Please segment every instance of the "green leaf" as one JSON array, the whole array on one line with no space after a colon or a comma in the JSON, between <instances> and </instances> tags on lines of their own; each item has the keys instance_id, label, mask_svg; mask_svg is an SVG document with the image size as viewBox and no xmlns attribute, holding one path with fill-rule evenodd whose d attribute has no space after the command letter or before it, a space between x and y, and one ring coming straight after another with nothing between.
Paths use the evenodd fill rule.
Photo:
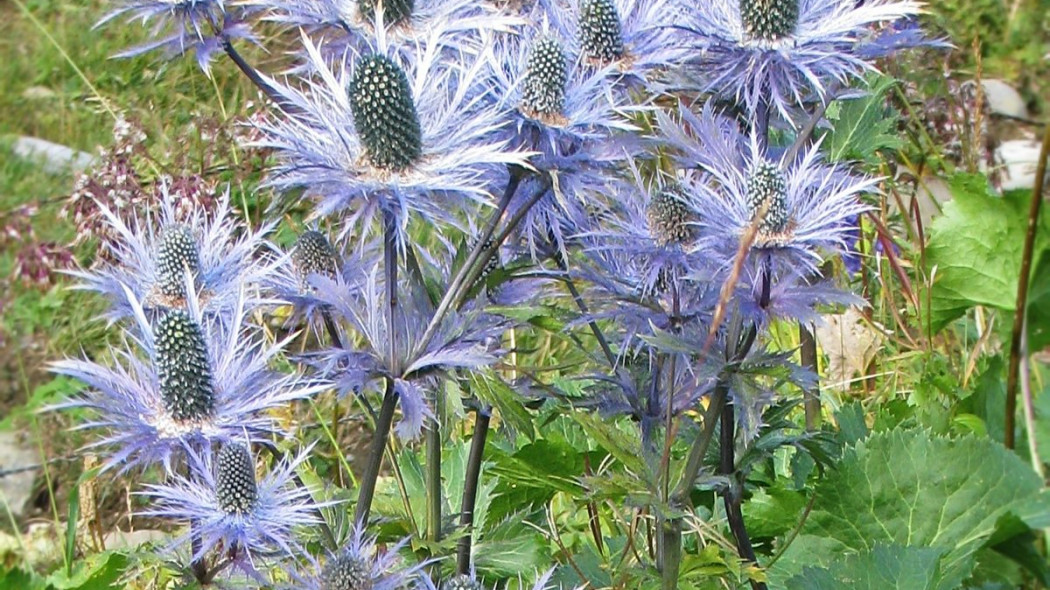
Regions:
<instances>
[{"instance_id":1,"label":"green leaf","mask_svg":"<svg viewBox=\"0 0 1050 590\"><path fill-rule=\"evenodd\" d=\"M869 552L846 556L826 568L816 567L805 568L802 573L788 580L786 590L934 590L938 574L938 563L942 553L941 549L879 544Z\"/></svg>"},{"instance_id":2,"label":"green leaf","mask_svg":"<svg viewBox=\"0 0 1050 590\"><path fill-rule=\"evenodd\" d=\"M871 552L878 544L941 549L937 590L956 588L973 570L975 553L988 544L1006 516L1015 514L1027 523L1040 523L1050 516L1050 503L1041 500L1041 479L1020 458L993 441L970 436L954 439L931 436L927 431L895 430L875 434L846 451L837 470L830 472L815 491L814 508L798 536L771 571L771 577L785 579L811 565L826 567L849 554Z\"/></svg>"},{"instance_id":3,"label":"green leaf","mask_svg":"<svg viewBox=\"0 0 1050 590\"><path fill-rule=\"evenodd\" d=\"M53 587L48 584L46 580L34 572L20 569L14 569L4 572L0 572L0 589L37 590L52 590Z\"/></svg>"},{"instance_id":4,"label":"green leaf","mask_svg":"<svg viewBox=\"0 0 1050 590\"><path fill-rule=\"evenodd\" d=\"M1022 192L1012 192L1000 197L992 193L986 178L981 175L957 174L948 181L953 199L944 205L944 214L931 223L926 269L934 276L934 282L930 296L929 322L932 329L938 331L977 304L1005 310L1014 310L1030 196ZM1037 240L1036 263L1043 258L1050 226L1044 214L1039 232L1043 237ZM1038 284L1034 291L1038 301L1050 301L1050 280L1032 274ZM1043 335L1042 328L1034 328L1037 334Z\"/></svg>"},{"instance_id":5,"label":"green leaf","mask_svg":"<svg viewBox=\"0 0 1050 590\"><path fill-rule=\"evenodd\" d=\"M887 106L884 95L897 83L891 77L875 74L867 78L867 92L860 97L837 101L828 110L827 116L833 123L833 130L827 133L822 146L832 161L861 161L872 164L879 162L877 152L881 150L896 150L903 146L896 130L899 114Z\"/></svg>"},{"instance_id":6,"label":"green leaf","mask_svg":"<svg viewBox=\"0 0 1050 590\"><path fill-rule=\"evenodd\" d=\"M76 562L70 575L63 571L55 574L48 578L48 582L57 590L116 590L122 587L118 582L128 563L126 554L113 552L104 552L98 554L90 555Z\"/></svg>"},{"instance_id":7,"label":"green leaf","mask_svg":"<svg viewBox=\"0 0 1050 590\"><path fill-rule=\"evenodd\" d=\"M547 550L547 542L538 531L523 524L524 518L521 514L506 519L485 533L475 546L474 561L479 571L496 577L507 577L523 575L533 575L536 571L549 567L550 559Z\"/></svg>"}]
</instances>

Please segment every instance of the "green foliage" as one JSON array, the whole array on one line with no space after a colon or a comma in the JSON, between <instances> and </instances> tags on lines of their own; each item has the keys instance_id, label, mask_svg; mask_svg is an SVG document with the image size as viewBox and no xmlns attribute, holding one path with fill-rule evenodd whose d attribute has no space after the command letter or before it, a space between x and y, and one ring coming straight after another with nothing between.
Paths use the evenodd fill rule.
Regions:
<instances>
[{"instance_id":1,"label":"green foliage","mask_svg":"<svg viewBox=\"0 0 1050 590\"><path fill-rule=\"evenodd\" d=\"M927 270L934 278L927 320L932 331L937 332L977 304L1009 311L1014 310L1028 211L1031 195L1027 191L1012 192L1000 197L994 195L984 175L959 174L949 179L953 199L944 205L944 214L932 223L927 251ZM1039 310L1050 303L1050 275L1032 273L1032 296L1029 301L1030 309ZM1035 255L1036 269L1046 269L1045 254L1050 243L1050 213L1041 217ZM1050 343L1046 336L1047 326L1032 322L1033 347ZM1040 313L1035 319L1043 318L1046 314Z\"/></svg>"},{"instance_id":2,"label":"green foliage","mask_svg":"<svg viewBox=\"0 0 1050 590\"><path fill-rule=\"evenodd\" d=\"M897 83L893 78L873 73L866 81L865 93L861 96L837 101L829 106L826 116L833 123L833 129L825 134L821 147L826 151L828 159L835 161L857 161L873 165L879 163L879 152L899 149L903 144L897 133L899 114L886 105L886 95Z\"/></svg>"},{"instance_id":3,"label":"green foliage","mask_svg":"<svg viewBox=\"0 0 1050 590\"><path fill-rule=\"evenodd\" d=\"M798 574L826 581L818 572L801 572L804 567L814 565L836 571L835 564L850 555L870 553L869 563L890 562L892 558L902 564L923 562L932 554L902 555L928 547L939 552L933 588L944 590L957 587L974 571L975 554L1005 530L1008 515L1034 528L1050 517L1050 502L1041 492L1041 480L1021 459L994 442L970 436L954 439L930 435L926 430L896 430L874 434L847 451L837 469L818 485L813 510L795 541L772 570L778 579L787 580ZM876 550L880 545L898 547L879 554ZM1015 520L1013 529L1023 528Z\"/></svg>"},{"instance_id":4,"label":"green foliage","mask_svg":"<svg viewBox=\"0 0 1050 590\"><path fill-rule=\"evenodd\" d=\"M909 547L877 544L870 551L848 555L835 561L828 567L806 567L801 574L791 578L786 584L786 590L935 590L938 577L938 564L943 552L940 548Z\"/></svg>"}]
</instances>

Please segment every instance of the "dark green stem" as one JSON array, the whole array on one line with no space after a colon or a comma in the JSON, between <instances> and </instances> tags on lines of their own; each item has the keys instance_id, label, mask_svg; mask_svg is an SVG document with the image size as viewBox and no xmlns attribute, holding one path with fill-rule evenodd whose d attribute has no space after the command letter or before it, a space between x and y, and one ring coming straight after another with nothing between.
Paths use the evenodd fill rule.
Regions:
<instances>
[{"instance_id":1,"label":"dark green stem","mask_svg":"<svg viewBox=\"0 0 1050 590\"><path fill-rule=\"evenodd\" d=\"M355 523L361 527L366 527L385 449L398 399L398 395L394 389L394 379L388 378L381 408L376 421L374 437L371 446L365 470L361 477L358 498L355 513Z\"/></svg>"},{"instance_id":2,"label":"dark green stem","mask_svg":"<svg viewBox=\"0 0 1050 590\"><path fill-rule=\"evenodd\" d=\"M470 570L472 536L473 521L485 444L489 428L491 410L484 406L476 412L475 424L466 468L465 483L460 512L460 523L463 535L459 540L457 546L457 573L463 575L469 574Z\"/></svg>"},{"instance_id":3,"label":"dark green stem","mask_svg":"<svg viewBox=\"0 0 1050 590\"><path fill-rule=\"evenodd\" d=\"M723 496L727 519L735 540L739 556L751 564L757 563L757 559L746 528L742 512L742 483L735 468L735 435L736 429L735 410L733 404L726 404L723 408L721 417L720 440L720 454L719 473L726 476L729 482ZM752 590L767 590L766 584L751 579Z\"/></svg>"},{"instance_id":4,"label":"dark green stem","mask_svg":"<svg viewBox=\"0 0 1050 590\"><path fill-rule=\"evenodd\" d=\"M425 476L427 511L427 537L430 542L435 544L441 540L442 506L441 453L442 445L440 428L443 420L444 408L443 398L444 394L439 391L435 391L433 407L434 417L428 420L425 436L426 460L426 472Z\"/></svg>"},{"instance_id":5,"label":"dark green stem","mask_svg":"<svg viewBox=\"0 0 1050 590\"><path fill-rule=\"evenodd\" d=\"M811 388L807 388L803 391L806 429L811 432L820 430L822 419L819 380ZM800 349L800 358L802 366L813 371L814 375L818 374L816 341L813 333L804 323L800 322L799 327Z\"/></svg>"}]
</instances>

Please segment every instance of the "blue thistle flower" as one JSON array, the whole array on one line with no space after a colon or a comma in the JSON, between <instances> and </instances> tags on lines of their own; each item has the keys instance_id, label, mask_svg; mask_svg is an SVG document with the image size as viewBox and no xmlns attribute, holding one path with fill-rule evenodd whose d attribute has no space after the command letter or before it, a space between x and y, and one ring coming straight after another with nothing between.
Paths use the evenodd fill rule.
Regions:
<instances>
[{"instance_id":1,"label":"blue thistle flower","mask_svg":"<svg viewBox=\"0 0 1050 590\"><path fill-rule=\"evenodd\" d=\"M302 89L271 82L290 109L260 125L263 138L258 145L274 149L278 162L266 184L280 191L306 187L306 196L317 200L316 215L326 215L351 207L343 231L368 227L378 211L394 215L401 241L409 211L438 219L451 219L457 200L487 202L494 178L509 165L524 165L527 154L509 149L507 140L494 136L502 124L500 107L484 99L489 91L481 61L470 61L464 56L453 62L439 60L438 52L428 52L410 63L390 48L381 34L370 53L348 54L344 64L328 65L317 46L304 37L310 70L314 73Z\"/></svg>"},{"instance_id":2,"label":"blue thistle flower","mask_svg":"<svg viewBox=\"0 0 1050 590\"><path fill-rule=\"evenodd\" d=\"M559 35L568 45L573 53L580 55L586 65L599 68L612 67L607 71L610 75L627 77L627 81L639 81L651 82L652 77L673 66L678 66L688 55L687 35L675 26L681 19L682 7L671 0L541 0Z\"/></svg>"},{"instance_id":3,"label":"blue thistle flower","mask_svg":"<svg viewBox=\"0 0 1050 590\"><path fill-rule=\"evenodd\" d=\"M248 15L241 5L233 12L227 10L227 3L223 0L118 0L118 6L101 19L94 27L100 27L118 18L124 17L129 21L139 20L144 25L153 20L152 35L157 38L153 41L117 53L115 57L131 57L160 49L171 59L191 51L195 52L199 67L207 74L211 57L221 49L222 40L245 39L255 42L256 38L245 20Z\"/></svg>"},{"instance_id":4,"label":"blue thistle flower","mask_svg":"<svg viewBox=\"0 0 1050 590\"><path fill-rule=\"evenodd\" d=\"M308 457L309 448L292 457L285 458L272 467L261 479L257 477L256 461L247 445L235 439L222 444L215 453L209 448L201 452L188 452L189 477L180 475L167 483L146 485L141 495L152 501L152 505L138 514L194 523L194 528L176 539L172 547L187 545L193 535L199 535L200 543L191 559L197 562L215 550L233 558L234 563L248 574L259 576L255 563L261 558L293 557L304 552L294 534L295 528L318 524L316 515L319 504L315 503L309 490L295 485L295 470Z\"/></svg>"},{"instance_id":5,"label":"blue thistle flower","mask_svg":"<svg viewBox=\"0 0 1050 590\"><path fill-rule=\"evenodd\" d=\"M314 564L315 572L295 576L298 580L293 590L400 590L417 587L425 577L422 569L432 562L424 562L407 567L401 564L401 559L398 554L408 540L403 540L384 550L376 548L376 537L366 535L363 528L355 525L348 544L336 553L328 555L324 565Z\"/></svg>"},{"instance_id":6,"label":"blue thistle flower","mask_svg":"<svg viewBox=\"0 0 1050 590\"><path fill-rule=\"evenodd\" d=\"M399 295L394 327L388 324L386 290L381 278L381 263L377 260L358 284L348 283L338 276L334 279L316 273L311 280L317 300L330 308L334 317L344 322L358 338L359 349L345 348L328 349L311 355L311 363L333 381L339 392L357 394L381 379L393 379L395 390L400 396L402 419L394 429L400 437L412 439L419 435L425 417L431 414L423 387L432 387L439 373L458 368L476 369L496 361L493 346L503 328L503 321L480 310L480 306L467 306L461 311L448 313L426 346L417 352L419 341L436 310L419 284L410 291ZM396 348L391 352L390 340L396 340Z\"/></svg>"},{"instance_id":7,"label":"blue thistle flower","mask_svg":"<svg viewBox=\"0 0 1050 590\"><path fill-rule=\"evenodd\" d=\"M114 350L111 366L84 360L65 360L52 364L51 371L78 379L87 386L87 391L50 409L82 408L94 411L95 417L80 428L104 430L102 438L87 448L102 447L111 450L103 464L106 470L120 465L122 473L134 467L162 463L170 471L171 455L210 444L247 437L248 441L264 443L282 431L266 411L315 394L325 387L294 374L272 372L268 366L283 349L284 341L268 347L247 323L243 297L239 300L229 321L202 316L196 300L191 296L188 310L170 310L152 326L131 292L127 294L135 323L122 348Z\"/></svg>"},{"instance_id":8,"label":"blue thistle flower","mask_svg":"<svg viewBox=\"0 0 1050 590\"><path fill-rule=\"evenodd\" d=\"M878 179L857 175L844 166L823 162L818 142L790 162L765 155L756 136L744 136L734 123L715 114L708 104L698 116L683 108L680 125L663 113L658 113L658 124L668 143L679 149L678 164L686 168L699 168L707 175L689 183L701 227L700 250L722 261L721 267L730 267L743 237L757 215L763 212L751 250L752 254L765 254L778 275L782 269L794 269L800 272L815 271L824 253L833 254L848 250L850 222L856 215L869 209L860 199L861 195L877 191Z\"/></svg>"},{"instance_id":9,"label":"blue thistle flower","mask_svg":"<svg viewBox=\"0 0 1050 590\"><path fill-rule=\"evenodd\" d=\"M478 578L473 566L468 574L460 574L444 580L438 587L433 581L426 577L422 578L421 590L489 590ZM551 585L550 579L554 572L553 568L539 576L530 590L552 590L556 587ZM519 579L517 587L522 588L528 587ZM582 586L575 589L580 590Z\"/></svg>"},{"instance_id":10,"label":"blue thistle flower","mask_svg":"<svg viewBox=\"0 0 1050 590\"><path fill-rule=\"evenodd\" d=\"M166 184L160 184L159 213L147 209L145 219L127 223L103 203L97 204L117 239L106 243L110 260L118 262L102 262L94 269L68 271L79 280L76 288L97 292L108 299L110 306L103 316L111 322L133 316L138 304L150 315L170 309L187 309L189 290L206 316L228 316L241 300L244 287L255 285L269 270L255 259L255 255L270 246L264 237L273 227L273 222L254 232L244 229L241 218L231 210L228 188L210 209L198 204L185 212L185 202Z\"/></svg>"},{"instance_id":11,"label":"blue thistle flower","mask_svg":"<svg viewBox=\"0 0 1050 590\"><path fill-rule=\"evenodd\" d=\"M686 23L683 28L696 35L697 56L690 65L702 80L701 89L745 104L753 113L763 100L789 121L794 110L809 100L826 100L832 83L844 85L871 69L871 45L865 42L872 25L890 23L915 16L920 12L921 3L910 0L875 0L859 3L855 0L710 0L685 13Z\"/></svg>"}]
</instances>

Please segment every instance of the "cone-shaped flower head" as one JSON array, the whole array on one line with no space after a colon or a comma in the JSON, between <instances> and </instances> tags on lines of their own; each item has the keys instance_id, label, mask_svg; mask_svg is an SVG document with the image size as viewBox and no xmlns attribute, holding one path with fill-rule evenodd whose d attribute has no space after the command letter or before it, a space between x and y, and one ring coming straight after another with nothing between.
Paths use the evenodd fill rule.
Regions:
<instances>
[{"instance_id":1,"label":"cone-shaped flower head","mask_svg":"<svg viewBox=\"0 0 1050 590\"><path fill-rule=\"evenodd\" d=\"M376 54L360 58L347 88L353 120L368 159L377 168L401 171L418 160L422 153L421 129L407 76L402 68L386 56Z\"/></svg>"},{"instance_id":2,"label":"cone-shaped flower head","mask_svg":"<svg viewBox=\"0 0 1050 590\"><path fill-rule=\"evenodd\" d=\"M670 186L659 190L652 196L646 210L649 230L660 246L678 246L684 248L691 247L696 238L697 230L696 224L697 218L695 213L686 202L686 198L680 187Z\"/></svg>"},{"instance_id":3,"label":"cone-shaped flower head","mask_svg":"<svg viewBox=\"0 0 1050 590\"><path fill-rule=\"evenodd\" d=\"M315 571L309 574L297 576L299 582L294 586L295 590L404 590L417 587L422 568L432 562L425 562L409 566L403 565L398 553L404 545L407 539L397 543L385 550L377 549L375 537L368 537L360 526L355 526L348 544L337 552L329 554L323 567L317 567L315 561Z\"/></svg>"},{"instance_id":4,"label":"cone-shaped flower head","mask_svg":"<svg viewBox=\"0 0 1050 590\"><path fill-rule=\"evenodd\" d=\"M207 346L199 325L186 313L180 310L172 310L158 320L154 333L156 352L155 362L159 380L160 396L167 410L175 421L206 420L214 411L214 390Z\"/></svg>"},{"instance_id":5,"label":"cone-shaped flower head","mask_svg":"<svg viewBox=\"0 0 1050 590\"><path fill-rule=\"evenodd\" d=\"M692 34L685 37L693 48L686 64L698 89L744 104L753 111L764 103L790 121L809 101L829 99L831 88L846 85L873 68L871 60L897 50L927 43L921 34L902 35L894 28L920 13L922 3L912 0L709 0L682 11L677 27ZM873 25L884 25L885 34L872 32Z\"/></svg>"},{"instance_id":6,"label":"cone-shaped flower head","mask_svg":"<svg viewBox=\"0 0 1050 590\"><path fill-rule=\"evenodd\" d=\"M755 40L774 41L793 35L798 25L799 17L799 0L739 0L741 19L744 32L747 38Z\"/></svg>"},{"instance_id":7,"label":"cone-shaped flower head","mask_svg":"<svg viewBox=\"0 0 1050 590\"><path fill-rule=\"evenodd\" d=\"M216 497L220 508L228 514L243 514L250 513L255 507L259 498L254 462L248 449L245 445L235 442L223 445L219 451L216 466Z\"/></svg>"},{"instance_id":8,"label":"cone-shaped flower head","mask_svg":"<svg viewBox=\"0 0 1050 590\"><path fill-rule=\"evenodd\" d=\"M790 220L787 199L787 182L784 174L777 164L763 159L754 163L746 182L746 192L747 205L750 215L750 220L754 220L758 215L763 215L758 225L759 239L764 243L777 234L782 234L787 230Z\"/></svg>"},{"instance_id":9,"label":"cone-shaped flower head","mask_svg":"<svg viewBox=\"0 0 1050 590\"><path fill-rule=\"evenodd\" d=\"M94 268L69 272L79 280L77 288L99 292L109 300L110 307L103 316L112 321L133 317L135 305L141 305L150 316L158 316L173 308L187 310L188 300L196 298L205 317L230 317L246 286L249 292L270 270L256 259L260 252L271 247L264 237L274 225L266 224L256 232L244 227L243 218L230 208L228 189L210 203L186 199L166 182L159 185L159 202L148 207L144 218L127 221L116 212L99 203L100 209L115 239L106 243L108 262L99 262ZM259 301L249 299L248 305L255 306Z\"/></svg>"},{"instance_id":10,"label":"cone-shaped flower head","mask_svg":"<svg viewBox=\"0 0 1050 590\"><path fill-rule=\"evenodd\" d=\"M580 44L583 54L587 57L601 64L605 64L622 58L625 52L620 19L615 3L611 0L580 0L579 28Z\"/></svg>"},{"instance_id":11,"label":"cone-shaped flower head","mask_svg":"<svg viewBox=\"0 0 1050 590\"><path fill-rule=\"evenodd\" d=\"M340 267L339 255L326 236L318 230L309 230L302 233L297 240L291 254L291 260L296 273L304 285L312 274L318 274L334 278Z\"/></svg>"},{"instance_id":12,"label":"cone-shaped flower head","mask_svg":"<svg viewBox=\"0 0 1050 590\"><path fill-rule=\"evenodd\" d=\"M553 38L547 37L536 40L530 51L524 76L521 103L522 110L531 116L540 119L555 121L563 116L567 78L567 65L565 53L559 42Z\"/></svg>"},{"instance_id":13,"label":"cone-shaped flower head","mask_svg":"<svg viewBox=\"0 0 1050 590\"><path fill-rule=\"evenodd\" d=\"M157 276L157 286L165 296L175 298L186 298L186 286L185 273L189 272L194 281L200 270L200 263L197 243L191 229L183 224L175 224L162 229L156 256Z\"/></svg>"},{"instance_id":14,"label":"cone-shaped flower head","mask_svg":"<svg viewBox=\"0 0 1050 590\"><path fill-rule=\"evenodd\" d=\"M325 386L317 380L307 380L294 373L276 373L269 368L287 342L265 345L261 335L248 322L243 297L228 319L202 317L197 300L191 296L187 310L170 310L152 324L138 304L129 294L135 313L125 343L114 349L111 362L105 364L84 360L67 360L53 364L52 371L78 379L87 386L84 392L53 408L85 408L93 411L93 419L82 428L101 429L105 434L88 448L103 447L108 450L104 468L119 467L123 470L159 463L170 469L171 456L232 440L267 441L285 434L268 411L319 392Z\"/></svg>"},{"instance_id":15,"label":"cone-shaped flower head","mask_svg":"<svg viewBox=\"0 0 1050 590\"><path fill-rule=\"evenodd\" d=\"M458 575L445 581L441 586L441 590L484 590L484 588L479 581L475 580L469 575L464 574L462 575Z\"/></svg>"},{"instance_id":16,"label":"cone-shaped flower head","mask_svg":"<svg viewBox=\"0 0 1050 590\"><path fill-rule=\"evenodd\" d=\"M384 22L387 26L400 24L411 17L415 6L414 0L357 0L358 8L361 14L367 19L371 20L375 19L376 5L382 3L384 14Z\"/></svg>"},{"instance_id":17,"label":"cone-shaped flower head","mask_svg":"<svg viewBox=\"0 0 1050 590\"><path fill-rule=\"evenodd\" d=\"M443 60L441 52L426 52L413 62L390 48L382 36L365 52L350 52L336 61L325 60L318 45L304 37L310 76L300 80L302 88L271 82L286 103L295 106L262 124L260 145L273 149L278 163L271 173L267 184L281 191L306 188L306 196L317 200L316 217L348 209L353 210L341 223L344 232L364 237L379 224L375 222L382 212L393 215L400 240L412 212L429 218L452 219L463 202L489 202L492 188L509 164L525 165L527 154L509 148L509 141L498 133L506 123L505 108L491 100L492 84L484 72L486 61L465 55L455 60ZM432 30L431 35L442 35L442 30Z\"/></svg>"},{"instance_id":18,"label":"cone-shaped flower head","mask_svg":"<svg viewBox=\"0 0 1050 590\"><path fill-rule=\"evenodd\" d=\"M682 122L675 122L664 113L657 114L659 125L667 141L679 150L678 165L684 169L698 169L705 173L689 182L686 188L693 196L691 201L699 217L700 237L696 247L723 268L730 267L742 240L761 213L751 251L756 255L768 256L774 275L789 270L803 273L815 270L825 255L846 251L853 217L869 208L860 198L863 194L877 191L878 179L855 174L845 166L823 162L819 145L808 148L793 161L769 157L760 146L756 136L743 134L734 121L716 114L708 103L698 117L686 109L681 110Z\"/></svg>"},{"instance_id":19,"label":"cone-shaped flower head","mask_svg":"<svg viewBox=\"0 0 1050 590\"><path fill-rule=\"evenodd\" d=\"M224 444L214 453L209 449L187 452L190 476L176 475L163 484L146 485L142 495L153 501L142 515L195 523L193 530L175 539L171 548L187 545L195 534L201 541L192 559L200 559L213 551L219 550L232 559L235 566L259 580L266 568L257 568L260 558L295 556L305 551L296 539L295 528L318 524L316 513L321 506L312 499L310 490L295 484L295 470L307 457L308 448L296 456L284 458L257 478L256 463L249 447L242 441L234 440Z\"/></svg>"},{"instance_id":20,"label":"cone-shaped flower head","mask_svg":"<svg viewBox=\"0 0 1050 590\"><path fill-rule=\"evenodd\" d=\"M323 570L321 576L323 590L373 590L374 586L372 575L372 565L362 557L349 552L343 552L328 561Z\"/></svg>"}]
</instances>

